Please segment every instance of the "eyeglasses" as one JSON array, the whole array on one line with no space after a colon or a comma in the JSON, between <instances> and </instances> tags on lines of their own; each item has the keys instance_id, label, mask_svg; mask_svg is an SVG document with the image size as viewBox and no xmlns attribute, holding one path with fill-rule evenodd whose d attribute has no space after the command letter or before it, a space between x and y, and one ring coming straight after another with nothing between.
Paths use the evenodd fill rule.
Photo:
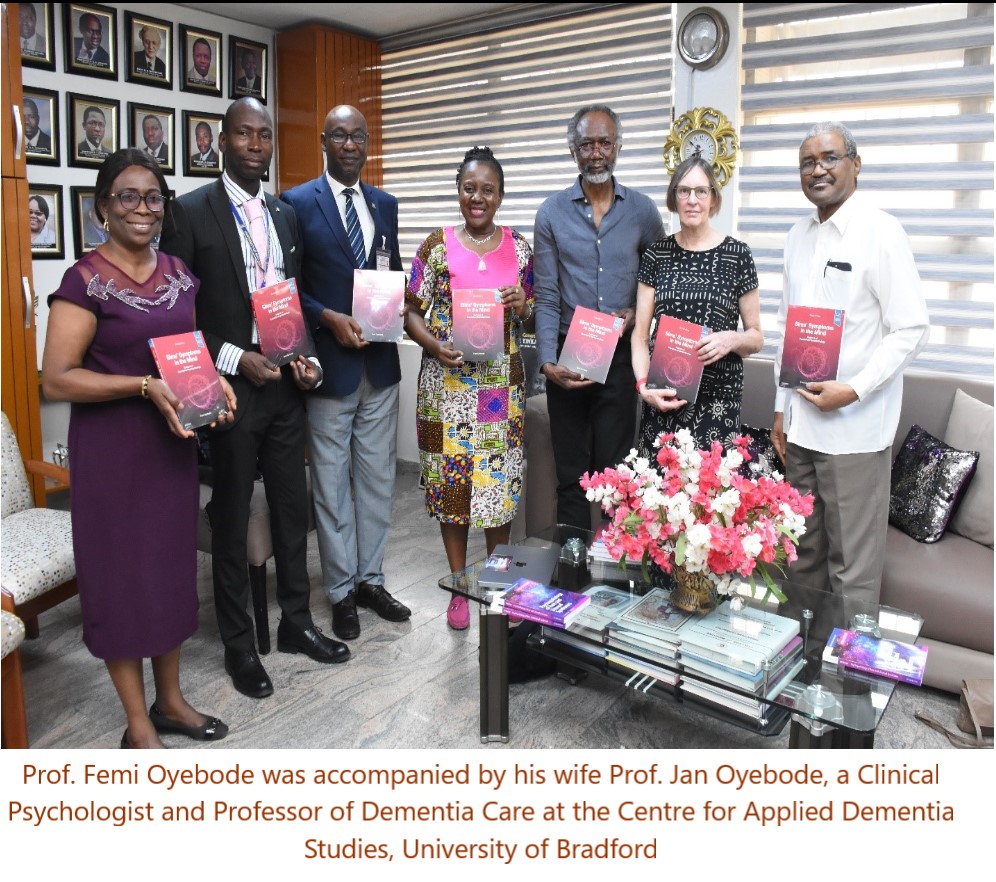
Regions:
<instances>
[{"instance_id":1,"label":"eyeglasses","mask_svg":"<svg viewBox=\"0 0 996 882\"><path fill-rule=\"evenodd\" d=\"M117 198L123 208L130 211L137 208L143 200L148 210L154 213L162 212L167 200L161 193L152 192L142 195L138 191L130 189L110 194L111 198Z\"/></svg>"},{"instance_id":2,"label":"eyeglasses","mask_svg":"<svg viewBox=\"0 0 996 882\"><path fill-rule=\"evenodd\" d=\"M680 201L687 201L693 193L698 201L703 201L711 195L712 190L708 187L700 187L692 188L685 186L678 186L675 190L675 194Z\"/></svg>"},{"instance_id":3,"label":"eyeglasses","mask_svg":"<svg viewBox=\"0 0 996 882\"><path fill-rule=\"evenodd\" d=\"M600 153L606 154L615 148L617 142L606 139L590 140L582 141L577 147L579 153L583 156L590 156L597 146Z\"/></svg>"},{"instance_id":4,"label":"eyeglasses","mask_svg":"<svg viewBox=\"0 0 996 882\"><path fill-rule=\"evenodd\" d=\"M360 131L350 133L342 131L333 131L329 136L330 140L337 145L344 145L348 140L352 140L356 146L361 147L366 144L368 136L367 133Z\"/></svg>"},{"instance_id":5,"label":"eyeglasses","mask_svg":"<svg viewBox=\"0 0 996 882\"><path fill-rule=\"evenodd\" d=\"M846 159L851 158L847 156L843 157L838 157L834 155L828 155L819 159L810 159L800 163L799 170L802 175L808 175L815 171L816 166L819 165L826 171L831 171Z\"/></svg>"}]
</instances>

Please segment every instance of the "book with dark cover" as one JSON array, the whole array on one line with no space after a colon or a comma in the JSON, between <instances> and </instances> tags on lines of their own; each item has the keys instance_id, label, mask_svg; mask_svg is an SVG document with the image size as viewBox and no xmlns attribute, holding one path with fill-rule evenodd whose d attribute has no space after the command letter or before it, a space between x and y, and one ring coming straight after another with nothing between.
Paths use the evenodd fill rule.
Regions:
<instances>
[{"instance_id":1,"label":"book with dark cover","mask_svg":"<svg viewBox=\"0 0 996 882\"><path fill-rule=\"evenodd\" d=\"M194 331L150 339L149 343L160 377L182 403L177 416L184 429L193 429L208 425L227 412L228 404L221 386L220 379L201 332Z\"/></svg>"},{"instance_id":2,"label":"book with dark cover","mask_svg":"<svg viewBox=\"0 0 996 882\"><path fill-rule=\"evenodd\" d=\"M670 592L661 588L654 588L640 600L640 602L619 616L617 622L620 629L631 630L672 644L681 643L678 633L694 615L671 605Z\"/></svg>"},{"instance_id":3,"label":"book with dark cover","mask_svg":"<svg viewBox=\"0 0 996 882\"><path fill-rule=\"evenodd\" d=\"M310 336L306 330L295 278L291 278L257 290L251 293L251 303L257 327L261 352L276 368L292 362L301 355L313 355L313 350Z\"/></svg>"},{"instance_id":4,"label":"book with dark cover","mask_svg":"<svg viewBox=\"0 0 996 882\"><path fill-rule=\"evenodd\" d=\"M498 289L464 289L454 288L452 292L452 346L463 354L464 361L492 361L504 354L504 307Z\"/></svg>"},{"instance_id":5,"label":"book with dark cover","mask_svg":"<svg viewBox=\"0 0 996 882\"><path fill-rule=\"evenodd\" d=\"M922 685L926 665L928 646L920 646L843 629L835 628L828 639L823 655L823 661L843 667L918 686Z\"/></svg>"},{"instance_id":6,"label":"book with dark cover","mask_svg":"<svg viewBox=\"0 0 996 882\"><path fill-rule=\"evenodd\" d=\"M791 388L809 383L837 379L838 367L845 315L844 310L796 305L790 305L787 311L781 365L778 381L780 387Z\"/></svg>"},{"instance_id":7,"label":"book with dark cover","mask_svg":"<svg viewBox=\"0 0 996 882\"><path fill-rule=\"evenodd\" d=\"M565 629L590 601L589 596L564 590L527 579L518 579L501 598L502 609L508 615Z\"/></svg>"},{"instance_id":8,"label":"book with dark cover","mask_svg":"<svg viewBox=\"0 0 996 882\"><path fill-rule=\"evenodd\" d=\"M753 676L763 669L765 663L776 657L780 652L799 632L799 622L793 619L750 607L734 611L729 603L722 603L706 615L693 620L682 631L682 653L691 653L722 663Z\"/></svg>"},{"instance_id":9,"label":"book with dark cover","mask_svg":"<svg viewBox=\"0 0 996 882\"><path fill-rule=\"evenodd\" d=\"M369 342L400 342L403 337L403 317L401 310L404 298L405 275L401 271L355 269L352 304L352 317L360 325L365 340Z\"/></svg>"},{"instance_id":10,"label":"book with dark cover","mask_svg":"<svg viewBox=\"0 0 996 882\"><path fill-rule=\"evenodd\" d=\"M658 320L653 353L650 363L647 378L647 387L651 389L675 389L678 400L684 400L690 405L696 401L703 372L703 364L699 359L695 348L701 339L709 334L709 327L663 315Z\"/></svg>"},{"instance_id":11,"label":"book with dark cover","mask_svg":"<svg viewBox=\"0 0 996 882\"><path fill-rule=\"evenodd\" d=\"M583 378L601 383L605 382L612 359L623 328L624 320L621 316L615 316L579 306L575 310L559 359L558 364L580 374Z\"/></svg>"}]
</instances>

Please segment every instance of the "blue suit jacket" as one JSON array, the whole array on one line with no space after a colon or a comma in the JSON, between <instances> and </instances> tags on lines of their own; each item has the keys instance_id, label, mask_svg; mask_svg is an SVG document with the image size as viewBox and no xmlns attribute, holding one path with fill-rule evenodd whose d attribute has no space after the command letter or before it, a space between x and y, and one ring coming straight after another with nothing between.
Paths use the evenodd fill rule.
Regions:
<instances>
[{"instance_id":1,"label":"blue suit jacket","mask_svg":"<svg viewBox=\"0 0 996 882\"><path fill-rule=\"evenodd\" d=\"M280 198L292 206L297 217L302 248L300 273L298 279L302 305L311 325L318 357L322 366L324 377L322 384L310 394L339 397L351 394L358 388L364 369L371 383L379 388L398 383L401 376L397 345L392 343L373 343L361 349L343 348L331 332L319 323L320 314L327 308L339 313L352 314L353 273L356 268L376 269L376 247L386 246L391 254L390 269L403 270L398 243L398 204L396 198L384 191L360 182L359 187L374 220L375 242L363 267L357 267L339 211L327 180L324 175L281 194Z\"/></svg>"}]
</instances>

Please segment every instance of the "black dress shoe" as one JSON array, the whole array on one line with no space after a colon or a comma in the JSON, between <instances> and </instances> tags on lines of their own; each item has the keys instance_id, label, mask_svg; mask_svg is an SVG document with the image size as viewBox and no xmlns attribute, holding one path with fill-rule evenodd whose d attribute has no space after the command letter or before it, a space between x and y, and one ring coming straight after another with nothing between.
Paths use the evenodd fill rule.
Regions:
<instances>
[{"instance_id":1,"label":"black dress shoe","mask_svg":"<svg viewBox=\"0 0 996 882\"><path fill-rule=\"evenodd\" d=\"M332 629L336 636L343 640L351 640L357 638L361 632L359 620L357 615L355 594L351 591L343 600L332 604Z\"/></svg>"},{"instance_id":2,"label":"black dress shoe","mask_svg":"<svg viewBox=\"0 0 996 882\"><path fill-rule=\"evenodd\" d=\"M390 595L383 585L373 585L366 583L360 583L356 590L356 604L361 607L372 609L383 619L394 622L402 622L408 620L411 615L410 609Z\"/></svg>"},{"instance_id":3,"label":"black dress shoe","mask_svg":"<svg viewBox=\"0 0 996 882\"><path fill-rule=\"evenodd\" d=\"M211 741L221 740L227 735L229 730L228 726L217 718L208 718L201 725L195 726L188 725L168 717L160 711L157 704L153 703L149 711L150 719L158 734L180 734L196 740Z\"/></svg>"},{"instance_id":4,"label":"black dress shoe","mask_svg":"<svg viewBox=\"0 0 996 882\"><path fill-rule=\"evenodd\" d=\"M314 660L323 663L339 663L347 661L350 656L350 650L345 644L327 637L314 625L304 630L299 629L281 619L278 627L277 638L278 651L286 653L302 653Z\"/></svg>"},{"instance_id":5,"label":"black dress shoe","mask_svg":"<svg viewBox=\"0 0 996 882\"><path fill-rule=\"evenodd\" d=\"M232 679L233 684L237 691L249 697L256 698L263 698L273 694L273 685L262 664L255 649L243 650L225 648L225 669Z\"/></svg>"}]
</instances>

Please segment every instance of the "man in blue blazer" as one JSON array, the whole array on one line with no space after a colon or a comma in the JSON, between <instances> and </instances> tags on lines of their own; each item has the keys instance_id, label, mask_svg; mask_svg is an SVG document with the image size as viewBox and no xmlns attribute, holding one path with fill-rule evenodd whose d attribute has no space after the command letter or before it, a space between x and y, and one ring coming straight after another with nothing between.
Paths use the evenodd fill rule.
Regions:
<instances>
[{"instance_id":1,"label":"man in blue blazer","mask_svg":"<svg viewBox=\"0 0 996 882\"><path fill-rule=\"evenodd\" d=\"M364 116L354 107L340 104L327 114L321 139L328 172L281 195L297 214L303 254L299 279L303 307L312 329L325 381L305 397L308 416L308 438L324 589L332 604L334 633L341 639L353 639L361 633L356 605L370 608L390 622L408 620L411 611L388 593L384 585L383 560L389 530L395 475L400 366L396 343L368 343L351 312L355 268L402 270L398 241L398 202L392 195L358 181L367 156L368 127ZM361 229L354 232L355 254L347 230L352 221Z\"/></svg>"}]
</instances>

